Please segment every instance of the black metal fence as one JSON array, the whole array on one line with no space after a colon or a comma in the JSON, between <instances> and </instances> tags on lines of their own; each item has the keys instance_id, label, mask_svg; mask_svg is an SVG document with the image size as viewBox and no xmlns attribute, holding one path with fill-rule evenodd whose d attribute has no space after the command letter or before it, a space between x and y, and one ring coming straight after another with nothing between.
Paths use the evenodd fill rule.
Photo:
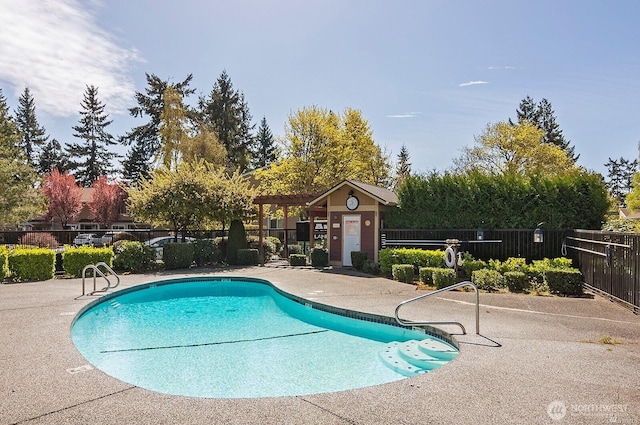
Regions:
<instances>
[{"instance_id":1,"label":"black metal fence","mask_svg":"<svg viewBox=\"0 0 640 425\"><path fill-rule=\"evenodd\" d=\"M543 230L543 243L535 243L533 237L534 229L513 229L481 230L482 241L478 239L479 229L424 230L420 229L383 229L381 235L381 246L386 241L406 241L402 246L428 248L430 245L432 249L443 248L445 239L458 239L463 250L469 252L476 258L485 260L494 259L505 260L510 257L522 257L529 261L564 256L572 259L583 275L585 284L590 288L621 302L636 313L640 312L640 234L619 233L590 230L556 229Z\"/></svg>"}]
</instances>

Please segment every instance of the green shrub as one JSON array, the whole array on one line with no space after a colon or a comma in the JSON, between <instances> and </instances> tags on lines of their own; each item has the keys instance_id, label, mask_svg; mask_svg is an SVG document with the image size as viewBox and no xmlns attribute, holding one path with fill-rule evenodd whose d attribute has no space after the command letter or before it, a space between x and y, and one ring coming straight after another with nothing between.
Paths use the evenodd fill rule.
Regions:
<instances>
[{"instance_id":1,"label":"green shrub","mask_svg":"<svg viewBox=\"0 0 640 425\"><path fill-rule=\"evenodd\" d=\"M219 262L220 254L219 250L218 245L215 240L209 239L197 239L191 243L193 243L193 248L194 254L193 259L197 266L202 266L211 265Z\"/></svg>"},{"instance_id":2,"label":"green shrub","mask_svg":"<svg viewBox=\"0 0 640 425\"><path fill-rule=\"evenodd\" d=\"M455 270L448 268L435 268L432 273L433 283L437 289L441 289L450 286L454 284L456 280L456 275Z\"/></svg>"},{"instance_id":3,"label":"green shrub","mask_svg":"<svg viewBox=\"0 0 640 425\"><path fill-rule=\"evenodd\" d=\"M459 266L459 271L461 271L464 276L470 279L474 271L483 269L487 267L487 263L482 260L477 260L470 254L465 252L462 256L462 262Z\"/></svg>"},{"instance_id":4,"label":"green shrub","mask_svg":"<svg viewBox=\"0 0 640 425\"><path fill-rule=\"evenodd\" d=\"M314 267L325 267L329 265L329 261L328 250L320 248L315 248L311 250L310 256L311 260L311 265Z\"/></svg>"},{"instance_id":5,"label":"green shrub","mask_svg":"<svg viewBox=\"0 0 640 425\"><path fill-rule=\"evenodd\" d=\"M8 275L9 274L8 261L8 252L9 252L7 247L3 245L0 245L0 282L4 280Z\"/></svg>"},{"instance_id":6,"label":"green shrub","mask_svg":"<svg viewBox=\"0 0 640 425\"><path fill-rule=\"evenodd\" d=\"M272 240L268 238L263 238L263 242L264 256L265 260L271 259L271 258L276 252L276 247ZM259 250L259 237L255 236L249 236L248 239L248 248Z\"/></svg>"},{"instance_id":7,"label":"green shrub","mask_svg":"<svg viewBox=\"0 0 640 425\"><path fill-rule=\"evenodd\" d=\"M443 250L429 250L402 248L386 248L380 251L380 268L382 273L386 275L392 274L392 266L395 264L409 264L420 267L445 267L445 259Z\"/></svg>"},{"instance_id":8,"label":"green shrub","mask_svg":"<svg viewBox=\"0 0 640 425\"><path fill-rule=\"evenodd\" d=\"M433 278L433 272L438 269L440 268L430 267L420 267L419 270L419 281L426 285L433 286L434 283Z\"/></svg>"},{"instance_id":9,"label":"green shrub","mask_svg":"<svg viewBox=\"0 0 640 425\"><path fill-rule=\"evenodd\" d=\"M507 288L512 292L520 292L527 288L527 277L525 273L520 271L506 271L503 276L504 276Z\"/></svg>"},{"instance_id":10,"label":"green shrub","mask_svg":"<svg viewBox=\"0 0 640 425\"><path fill-rule=\"evenodd\" d=\"M303 251L301 246L296 244L294 245L288 245L288 249L289 255L296 254L296 255L303 254Z\"/></svg>"},{"instance_id":11,"label":"green shrub","mask_svg":"<svg viewBox=\"0 0 640 425\"><path fill-rule=\"evenodd\" d=\"M239 249L247 249L247 240L246 233L243 222L240 220L233 220L230 225L228 237L227 251L226 254L227 263L231 265L238 264L237 254Z\"/></svg>"},{"instance_id":12,"label":"green shrub","mask_svg":"<svg viewBox=\"0 0 640 425\"><path fill-rule=\"evenodd\" d=\"M542 260L533 260L532 264L528 266L527 274L533 288L538 292L548 292L550 289L544 279L544 273L548 270L576 270L571 267L572 261L573 260L562 257L551 259L545 258Z\"/></svg>"},{"instance_id":13,"label":"green shrub","mask_svg":"<svg viewBox=\"0 0 640 425\"><path fill-rule=\"evenodd\" d=\"M237 257L237 265L258 265L260 262L259 250L250 248L248 249L242 249L238 250Z\"/></svg>"},{"instance_id":14,"label":"green shrub","mask_svg":"<svg viewBox=\"0 0 640 425\"><path fill-rule=\"evenodd\" d=\"M362 270L365 262L367 261L368 257L368 256L367 252L361 251L352 251L351 254L351 259L353 268L357 270Z\"/></svg>"},{"instance_id":15,"label":"green shrub","mask_svg":"<svg viewBox=\"0 0 640 425\"><path fill-rule=\"evenodd\" d=\"M82 271L85 266L102 262L106 263L109 267L113 267L113 259L114 253L112 249L107 247L103 248L96 248L88 246L81 246L83 247L66 248L63 254L63 262L65 273L70 276L75 277L82 277Z\"/></svg>"},{"instance_id":16,"label":"green shrub","mask_svg":"<svg viewBox=\"0 0 640 425\"><path fill-rule=\"evenodd\" d=\"M506 261L502 262L498 260L489 259L489 267L494 270L498 271L499 273L503 274L507 272L521 272L526 273L528 269L525 258L510 257Z\"/></svg>"},{"instance_id":17,"label":"green shrub","mask_svg":"<svg viewBox=\"0 0 640 425\"><path fill-rule=\"evenodd\" d=\"M582 282L582 276L580 271L575 269L551 269L543 272L544 282L549 289L549 292L565 295L580 295L583 293Z\"/></svg>"},{"instance_id":18,"label":"green shrub","mask_svg":"<svg viewBox=\"0 0 640 425\"><path fill-rule=\"evenodd\" d=\"M55 275L55 251L45 248L16 248L8 252L8 266L9 272L14 280L19 281L38 281L52 279Z\"/></svg>"},{"instance_id":19,"label":"green shrub","mask_svg":"<svg viewBox=\"0 0 640 425\"><path fill-rule=\"evenodd\" d=\"M270 241L274 246L274 254L279 254L282 248L282 242L279 238L271 236L267 236L265 239Z\"/></svg>"},{"instance_id":20,"label":"green shrub","mask_svg":"<svg viewBox=\"0 0 640 425\"><path fill-rule=\"evenodd\" d=\"M114 270L131 272L136 273L153 270L156 266L154 249L138 241L120 240L114 243L113 247L114 255L113 262Z\"/></svg>"},{"instance_id":21,"label":"green shrub","mask_svg":"<svg viewBox=\"0 0 640 425\"><path fill-rule=\"evenodd\" d=\"M392 267L392 276L394 280L407 283L414 283L414 266L411 264L394 264Z\"/></svg>"},{"instance_id":22,"label":"green shrub","mask_svg":"<svg viewBox=\"0 0 640 425\"><path fill-rule=\"evenodd\" d=\"M190 242L184 243L165 243L163 247L163 260L165 265L165 269L169 270L182 269L190 268L194 258L194 244Z\"/></svg>"},{"instance_id":23,"label":"green shrub","mask_svg":"<svg viewBox=\"0 0 640 425\"><path fill-rule=\"evenodd\" d=\"M366 260L363 265L362 271L365 273L373 275L378 275L380 272L380 268L378 263L368 260Z\"/></svg>"},{"instance_id":24,"label":"green shrub","mask_svg":"<svg viewBox=\"0 0 640 425\"><path fill-rule=\"evenodd\" d=\"M491 269L483 269L472 272L472 282L476 284L479 289L489 290L493 290L498 288L505 287L506 283L505 278L500 273L495 270Z\"/></svg>"},{"instance_id":25,"label":"green shrub","mask_svg":"<svg viewBox=\"0 0 640 425\"><path fill-rule=\"evenodd\" d=\"M290 254L289 257L289 262L291 266L306 266L306 256L302 254Z\"/></svg>"}]
</instances>

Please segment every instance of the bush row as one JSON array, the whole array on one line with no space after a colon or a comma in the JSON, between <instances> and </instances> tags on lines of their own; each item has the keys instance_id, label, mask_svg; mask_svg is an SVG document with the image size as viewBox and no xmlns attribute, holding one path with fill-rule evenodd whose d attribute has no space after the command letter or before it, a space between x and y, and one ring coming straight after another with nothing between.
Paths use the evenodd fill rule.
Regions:
<instances>
[{"instance_id":1,"label":"bush row","mask_svg":"<svg viewBox=\"0 0 640 425\"><path fill-rule=\"evenodd\" d=\"M380 260L380 270L384 275L388 276L392 274L392 266L395 264L409 264L418 267L445 267L445 254L443 250L428 250L404 248L386 248L381 250L379 254Z\"/></svg>"}]
</instances>

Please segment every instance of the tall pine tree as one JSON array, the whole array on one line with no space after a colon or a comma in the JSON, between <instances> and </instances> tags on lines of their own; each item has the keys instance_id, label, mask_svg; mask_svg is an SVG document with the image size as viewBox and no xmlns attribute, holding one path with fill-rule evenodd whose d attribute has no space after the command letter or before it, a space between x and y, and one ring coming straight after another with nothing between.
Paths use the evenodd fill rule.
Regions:
<instances>
[{"instance_id":1,"label":"tall pine tree","mask_svg":"<svg viewBox=\"0 0 640 425\"><path fill-rule=\"evenodd\" d=\"M529 95L520 102L519 109L516 110L518 123L527 122L535 125L545 133L541 142L546 143L555 144L564 150L569 158L575 163L580 156L575 154L575 147L570 146L570 141L566 140L559 126L556 121L555 113L550 102L545 97L537 104Z\"/></svg>"},{"instance_id":2,"label":"tall pine tree","mask_svg":"<svg viewBox=\"0 0 640 425\"><path fill-rule=\"evenodd\" d=\"M638 169L638 159L631 161L621 157L619 160L613 160L612 158L608 158L608 162L604 164L608 170L608 179L605 183L610 193L611 197L615 199L618 205L622 206L624 205L625 197L633 190L633 177Z\"/></svg>"},{"instance_id":3,"label":"tall pine tree","mask_svg":"<svg viewBox=\"0 0 640 425\"><path fill-rule=\"evenodd\" d=\"M44 175L48 173L53 169L63 172L69 169L69 158L59 142L54 138L47 143L42 149L38 158L38 166L37 170L39 174Z\"/></svg>"},{"instance_id":4,"label":"tall pine tree","mask_svg":"<svg viewBox=\"0 0 640 425\"><path fill-rule=\"evenodd\" d=\"M397 157L398 161L396 169L396 173L394 185L394 191L397 191L398 189L407 178L411 176L411 163L409 162L410 156L405 144L403 144Z\"/></svg>"},{"instance_id":5,"label":"tall pine tree","mask_svg":"<svg viewBox=\"0 0 640 425\"><path fill-rule=\"evenodd\" d=\"M105 105L98 100L98 88L92 85L86 88L81 106L79 125L72 127L75 132L74 137L81 139L80 143L69 144L67 149L70 159L69 165L79 183L85 187L89 187L102 175L112 174L114 168L113 160L119 157L110 147L117 144L113 136L105 129L112 123L105 111Z\"/></svg>"},{"instance_id":6,"label":"tall pine tree","mask_svg":"<svg viewBox=\"0 0 640 425\"><path fill-rule=\"evenodd\" d=\"M20 146L23 153L28 162L32 166L37 166L38 162L38 157L48 138L45 129L37 121L35 109L35 102L28 87L26 87L23 92L18 101L18 106L15 112L15 120L20 138Z\"/></svg>"},{"instance_id":7,"label":"tall pine tree","mask_svg":"<svg viewBox=\"0 0 640 425\"><path fill-rule=\"evenodd\" d=\"M251 162L251 147L253 143L253 137L251 133L255 125L251 124L252 117L242 92L235 90L227 73L223 71L213 87L208 97L200 97L199 102L200 121L216 133L219 140L226 148L229 162L228 167L244 172Z\"/></svg>"},{"instance_id":8,"label":"tall pine tree","mask_svg":"<svg viewBox=\"0 0 640 425\"><path fill-rule=\"evenodd\" d=\"M138 91L135 96L139 106L128 109L131 116L140 118L147 117L149 122L136 127L121 137L120 142L131 147L130 148L123 162L123 178L130 182L136 182L141 178L147 178L151 170L152 163L157 154L160 147L160 140L159 129L161 120L160 116L164 108L163 96L166 89L170 86L179 93L183 100L196 91L189 86L193 77L190 73L182 82L171 84L155 75L146 73L147 86L144 93ZM187 116L193 115L188 109Z\"/></svg>"},{"instance_id":9,"label":"tall pine tree","mask_svg":"<svg viewBox=\"0 0 640 425\"><path fill-rule=\"evenodd\" d=\"M277 151L273 135L268 125L265 117L263 117L258 128L254 146L255 146L252 158L252 164L255 169L268 166L277 159Z\"/></svg>"}]
</instances>

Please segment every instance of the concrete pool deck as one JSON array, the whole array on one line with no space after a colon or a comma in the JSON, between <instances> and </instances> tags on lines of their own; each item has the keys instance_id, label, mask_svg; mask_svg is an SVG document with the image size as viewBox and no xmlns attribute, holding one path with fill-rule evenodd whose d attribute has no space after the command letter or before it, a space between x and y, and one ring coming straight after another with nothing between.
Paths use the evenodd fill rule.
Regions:
<instances>
[{"instance_id":1,"label":"concrete pool deck","mask_svg":"<svg viewBox=\"0 0 640 425\"><path fill-rule=\"evenodd\" d=\"M370 424L594 424L617 423L640 424L640 317L602 298L568 298L480 293L480 336L475 335L473 292L452 292L407 306L402 315L411 319L460 320L470 334L462 336L458 327L441 326L458 340L462 353L451 363L432 372L388 384L343 392L291 397L252 399L205 399L163 395L124 383L90 367L73 345L69 328L78 311L97 296L77 298L81 293L81 279L57 279L52 281L0 285L0 424ZM343 269L324 270L263 267L247 268L122 276L121 289L150 281L186 276L221 275L265 278L285 291L325 304L392 317L397 303L425 292L408 285Z\"/></svg>"}]
</instances>

